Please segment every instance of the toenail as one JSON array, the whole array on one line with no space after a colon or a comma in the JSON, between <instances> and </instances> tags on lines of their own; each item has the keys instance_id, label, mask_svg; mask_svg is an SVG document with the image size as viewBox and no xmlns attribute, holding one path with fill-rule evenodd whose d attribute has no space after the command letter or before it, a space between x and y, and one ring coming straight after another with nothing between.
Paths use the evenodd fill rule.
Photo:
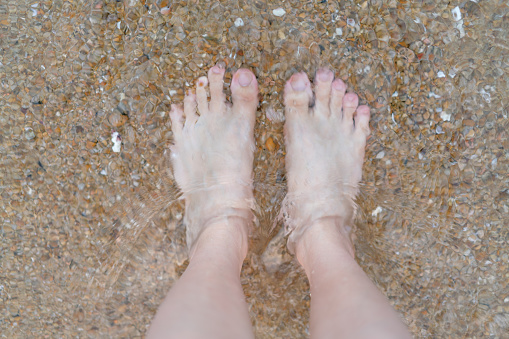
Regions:
<instances>
[{"instance_id":1,"label":"toenail","mask_svg":"<svg viewBox=\"0 0 509 339\"><path fill-rule=\"evenodd\" d=\"M340 91L345 89L345 87L343 83L338 81L335 81L333 84L333 88Z\"/></svg>"},{"instance_id":2,"label":"toenail","mask_svg":"<svg viewBox=\"0 0 509 339\"><path fill-rule=\"evenodd\" d=\"M291 80L291 85L294 91L304 91L306 87L306 82L301 78L295 78Z\"/></svg>"},{"instance_id":3,"label":"toenail","mask_svg":"<svg viewBox=\"0 0 509 339\"><path fill-rule=\"evenodd\" d=\"M332 78L332 73L330 72L320 72L318 75L319 80L322 81L330 81Z\"/></svg>"},{"instance_id":4,"label":"toenail","mask_svg":"<svg viewBox=\"0 0 509 339\"><path fill-rule=\"evenodd\" d=\"M244 87L249 86L252 81L253 76L249 73L243 72L239 75L238 80L239 84Z\"/></svg>"},{"instance_id":5,"label":"toenail","mask_svg":"<svg viewBox=\"0 0 509 339\"><path fill-rule=\"evenodd\" d=\"M216 66L212 68L212 72L216 74L220 74L222 70L219 66Z\"/></svg>"}]
</instances>

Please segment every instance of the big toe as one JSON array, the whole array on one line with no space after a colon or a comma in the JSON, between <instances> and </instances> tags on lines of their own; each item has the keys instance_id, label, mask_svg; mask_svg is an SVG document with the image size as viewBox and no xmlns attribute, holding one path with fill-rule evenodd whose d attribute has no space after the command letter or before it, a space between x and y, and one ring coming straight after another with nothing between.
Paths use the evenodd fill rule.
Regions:
<instances>
[{"instance_id":1,"label":"big toe","mask_svg":"<svg viewBox=\"0 0 509 339\"><path fill-rule=\"evenodd\" d=\"M234 112L255 113L258 103L258 84L255 75L249 69L239 69L233 76L231 86L233 108Z\"/></svg>"}]
</instances>

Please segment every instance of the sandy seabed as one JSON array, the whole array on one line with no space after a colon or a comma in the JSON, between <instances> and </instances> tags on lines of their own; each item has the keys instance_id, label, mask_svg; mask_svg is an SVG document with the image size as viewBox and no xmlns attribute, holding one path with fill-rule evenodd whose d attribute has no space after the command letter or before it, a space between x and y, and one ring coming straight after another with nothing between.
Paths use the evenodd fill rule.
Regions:
<instances>
[{"instance_id":1,"label":"sandy seabed","mask_svg":"<svg viewBox=\"0 0 509 339\"><path fill-rule=\"evenodd\" d=\"M142 337L165 294L187 265L181 202L172 177L167 150L172 141L169 108L211 66L220 61L227 69L226 90L233 72L240 67L251 68L259 78L261 103L257 114L255 175L258 221L241 277L257 338L303 338L308 336L309 286L302 270L287 252L283 235L270 229L285 193L282 93L284 83L294 71L306 71L311 78L320 66L330 67L372 109L371 136L368 142L357 224L356 251L358 262L395 306L416 338L509 338L509 277L508 92L509 8L506 1L416 1L136 1L54 1L0 0L0 338Z\"/></svg>"}]
</instances>

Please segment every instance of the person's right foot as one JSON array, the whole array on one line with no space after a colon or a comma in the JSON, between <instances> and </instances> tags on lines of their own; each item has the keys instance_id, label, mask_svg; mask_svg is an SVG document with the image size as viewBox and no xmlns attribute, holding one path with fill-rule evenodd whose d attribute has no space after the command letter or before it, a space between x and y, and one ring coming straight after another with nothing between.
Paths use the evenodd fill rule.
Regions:
<instances>
[{"instance_id":1,"label":"person's right foot","mask_svg":"<svg viewBox=\"0 0 509 339\"><path fill-rule=\"evenodd\" d=\"M254 146L254 136L253 131L258 100L258 87L255 75L247 69L239 69L233 76L231 85L232 103L226 102L223 86L224 68L217 65L210 69L208 78L202 77L197 81L196 94L189 93L184 100L184 105L173 105L170 115L175 144L171 148L172 163L176 180L183 194L186 206L185 221L189 251L191 257L198 240L205 229L220 224L229 224L228 220L242 218L247 226L252 220L253 195L252 190L252 170ZM247 238L243 236L245 244L242 251L247 251ZM210 90L210 103L207 99L207 86ZM246 235L248 230L237 230Z\"/></svg>"},{"instance_id":2,"label":"person's right foot","mask_svg":"<svg viewBox=\"0 0 509 339\"><path fill-rule=\"evenodd\" d=\"M354 204L353 200L358 192L358 184L361 179L365 145L369 130L369 120L370 112L368 106L358 106L358 96L353 93L346 93L346 84L340 79L334 80L334 74L328 69L322 69L317 72L314 83L314 104L310 107L313 97L310 81L305 73L294 74L286 84L284 97L286 121L285 126L286 162L288 185L288 194L283 209L285 216L285 226L290 236L288 240L288 248L294 253L295 244L309 227L319 220L325 218L340 218L342 224L348 227L354 214ZM349 231L343 228L342 232Z\"/></svg>"}]
</instances>

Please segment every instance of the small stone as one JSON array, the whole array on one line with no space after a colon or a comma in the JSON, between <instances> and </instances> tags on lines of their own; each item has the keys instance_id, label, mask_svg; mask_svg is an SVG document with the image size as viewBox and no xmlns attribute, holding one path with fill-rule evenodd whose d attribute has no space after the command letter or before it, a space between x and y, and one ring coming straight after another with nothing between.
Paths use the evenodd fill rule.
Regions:
<instances>
[{"instance_id":1,"label":"small stone","mask_svg":"<svg viewBox=\"0 0 509 339\"><path fill-rule=\"evenodd\" d=\"M234 23L235 26L238 27L244 26L244 22L242 18L237 18Z\"/></svg>"},{"instance_id":2,"label":"small stone","mask_svg":"<svg viewBox=\"0 0 509 339\"><path fill-rule=\"evenodd\" d=\"M471 139L475 137L475 132L473 129L469 131L465 137L467 139Z\"/></svg>"},{"instance_id":3,"label":"small stone","mask_svg":"<svg viewBox=\"0 0 509 339\"><path fill-rule=\"evenodd\" d=\"M85 315L83 310L81 308L75 312L73 316L74 319L78 322L83 322L84 320Z\"/></svg>"},{"instance_id":4,"label":"small stone","mask_svg":"<svg viewBox=\"0 0 509 339\"><path fill-rule=\"evenodd\" d=\"M273 137L270 137L266 140L265 145L268 150L272 152L273 151L276 149L276 145L273 139L271 138Z\"/></svg>"},{"instance_id":5,"label":"small stone","mask_svg":"<svg viewBox=\"0 0 509 339\"><path fill-rule=\"evenodd\" d=\"M273 14L278 17L284 16L286 13L286 11L282 8L278 8L273 10Z\"/></svg>"},{"instance_id":6,"label":"small stone","mask_svg":"<svg viewBox=\"0 0 509 339\"><path fill-rule=\"evenodd\" d=\"M444 121L450 121L451 119L451 114L445 113L447 112L443 111L440 114L440 118Z\"/></svg>"},{"instance_id":7,"label":"small stone","mask_svg":"<svg viewBox=\"0 0 509 339\"><path fill-rule=\"evenodd\" d=\"M86 148L88 149L92 149L96 146L96 142L91 141L87 141L86 144Z\"/></svg>"},{"instance_id":8,"label":"small stone","mask_svg":"<svg viewBox=\"0 0 509 339\"><path fill-rule=\"evenodd\" d=\"M112 126L117 128L124 125L127 120L127 116L126 116L115 111L111 113L108 119L108 120Z\"/></svg>"},{"instance_id":9,"label":"small stone","mask_svg":"<svg viewBox=\"0 0 509 339\"><path fill-rule=\"evenodd\" d=\"M376 159L380 159L384 158L385 154L385 153L384 151L380 151L376 156Z\"/></svg>"},{"instance_id":10,"label":"small stone","mask_svg":"<svg viewBox=\"0 0 509 339\"><path fill-rule=\"evenodd\" d=\"M160 11L162 15L166 15L170 14L171 10L170 11L170 7L162 7Z\"/></svg>"},{"instance_id":11,"label":"small stone","mask_svg":"<svg viewBox=\"0 0 509 339\"><path fill-rule=\"evenodd\" d=\"M469 126L473 127L475 126L475 122L473 120L469 119L464 119L462 122L463 125L465 126Z\"/></svg>"},{"instance_id":12,"label":"small stone","mask_svg":"<svg viewBox=\"0 0 509 339\"><path fill-rule=\"evenodd\" d=\"M26 128L25 131L25 137L27 140L31 140L35 138L35 134L32 128Z\"/></svg>"}]
</instances>

